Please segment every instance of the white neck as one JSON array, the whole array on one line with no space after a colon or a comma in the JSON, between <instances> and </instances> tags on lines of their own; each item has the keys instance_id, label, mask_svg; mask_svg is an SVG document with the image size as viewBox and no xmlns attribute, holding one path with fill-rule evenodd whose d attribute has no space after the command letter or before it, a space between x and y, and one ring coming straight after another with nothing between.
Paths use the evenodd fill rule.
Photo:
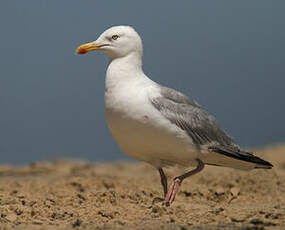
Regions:
<instances>
[{"instance_id":1,"label":"white neck","mask_svg":"<svg viewBox=\"0 0 285 230\"><path fill-rule=\"evenodd\" d=\"M110 61L107 72L110 68L114 68L122 70L130 71L134 70L137 71L142 69L142 57L140 53L138 53L132 52L126 56L117 58L110 58Z\"/></svg>"},{"instance_id":2,"label":"white neck","mask_svg":"<svg viewBox=\"0 0 285 230\"><path fill-rule=\"evenodd\" d=\"M140 54L138 53L133 52L123 57L112 59L110 59L110 62L107 69L106 76L106 88L112 88L119 83L122 83L126 81L131 81L132 79L139 78L145 76L142 69L142 58Z\"/></svg>"}]
</instances>

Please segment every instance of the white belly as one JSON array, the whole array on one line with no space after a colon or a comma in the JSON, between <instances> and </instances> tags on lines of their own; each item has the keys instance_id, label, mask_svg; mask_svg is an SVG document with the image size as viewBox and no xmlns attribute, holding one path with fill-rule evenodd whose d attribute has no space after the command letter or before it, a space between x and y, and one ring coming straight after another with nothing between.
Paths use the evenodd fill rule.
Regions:
<instances>
[{"instance_id":1,"label":"white belly","mask_svg":"<svg viewBox=\"0 0 285 230\"><path fill-rule=\"evenodd\" d=\"M154 121L158 118L149 114L141 115L140 119L130 117L121 111L115 111L111 109L105 108L105 114L109 128L114 138L121 149L123 151L129 156L139 160L147 162L157 167L161 167L167 165L173 165L177 164L187 166L195 165L195 159L197 155L194 146L190 143L187 135L181 134L181 131L162 116L160 120ZM166 128L168 124L170 128Z\"/></svg>"},{"instance_id":2,"label":"white belly","mask_svg":"<svg viewBox=\"0 0 285 230\"><path fill-rule=\"evenodd\" d=\"M105 116L110 130L120 149L130 156L138 160L147 162L157 167L177 164L187 166L196 165L195 159L197 156L196 147L192 143L186 132L185 132L169 121L157 110L154 108L149 99L149 94L153 97L160 96L159 89L151 80L145 77L141 77L136 79L130 78L126 81L119 81L115 82L115 77L108 74L106 79L105 102Z\"/></svg>"}]
</instances>

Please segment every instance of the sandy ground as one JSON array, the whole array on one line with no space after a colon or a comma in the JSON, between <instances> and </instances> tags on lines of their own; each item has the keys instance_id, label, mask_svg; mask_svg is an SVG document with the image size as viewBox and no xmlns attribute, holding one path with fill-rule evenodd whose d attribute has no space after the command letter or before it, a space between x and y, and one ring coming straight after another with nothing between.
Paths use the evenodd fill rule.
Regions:
<instances>
[{"instance_id":1,"label":"sandy ground","mask_svg":"<svg viewBox=\"0 0 285 230\"><path fill-rule=\"evenodd\" d=\"M163 207L158 197L162 197L162 189L157 171L145 163L123 163L101 164L79 161L57 161L42 163L34 163L27 166L16 167L4 165L0 166L0 230L19 229L109 229L171 229L176 230L197 229L241 229L245 230L280 229L285 229L285 146L276 146L259 150L259 155L272 162L275 166L273 170L255 170L246 172L225 168L208 166L199 174L184 181L173 206L167 208ZM170 177L181 174L181 169L170 169L166 171Z\"/></svg>"}]
</instances>

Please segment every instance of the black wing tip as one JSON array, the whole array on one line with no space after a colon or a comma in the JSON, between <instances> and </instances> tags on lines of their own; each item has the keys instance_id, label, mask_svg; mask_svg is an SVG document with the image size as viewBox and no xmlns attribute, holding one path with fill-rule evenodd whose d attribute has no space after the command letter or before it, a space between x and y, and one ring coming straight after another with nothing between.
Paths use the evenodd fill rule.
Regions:
<instances>
[{"instance_id":1,"label":"black wing tip","mask_svg":"<svg viewBox=\"0 0 285 230\"><path fill-rule=\"evenodd\" d=\"M256 165L255 168L270 169L272 169L274 167L270 162L263 160L259 158L259 159L263 161L263 163L259 165Z\"/></svg>"},{"instance_id":2,"label":"black wing tip","mask_svg":"<svg viewBox=\"0 0 285 230\"><path fill-rule=\"evenodd\" d=\"M256 156L252 155L253 159L253 161L251 157L250 161L257 164L255 168L261 168L272 169L270 168L274 167L271 163Z\"/></svg>"},{"instance_id":3,"label":"black wing tip","mask_svg":"<svg viewBox=\"0 0 285 230\"><path fill-rule=\"evenodd\" d=\"M256 156L251 153L234 148L230 146L229 147L221 146L212 146L208 148L208 149L214 152L222 154L226 156L234 158L240 160L256 164L255 168L272 169L270 168L274 167L271 163L260 158Z\"/></svg>"}]
</instances>

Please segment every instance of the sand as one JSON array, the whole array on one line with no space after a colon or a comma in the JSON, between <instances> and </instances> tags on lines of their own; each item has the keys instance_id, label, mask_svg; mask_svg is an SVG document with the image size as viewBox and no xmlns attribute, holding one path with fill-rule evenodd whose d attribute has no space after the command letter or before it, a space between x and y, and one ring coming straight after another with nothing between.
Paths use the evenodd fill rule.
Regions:
<instances>
[{"instance_id":1,"label":"sand","mask_svg":"<svg viewBox=\"0 0 285 230\"><path fill-rule=\"evenodd\" d=\"M171 229L176 230L197 229L241 229L245 230L280 229L285 229L285 146L274 146L258 150L258 155L272 162L275 166L273 170L255 170L248 172L225 168L210 166L206 166L204 171L184 181L173 205L167 208L163 207L159 198L163 198L158 172L148 164L124 162L114 163L98 163L75 160L71 161L61 160L35 163L25 166L16 166L0 165L0 230L19 229L23 230L46 229L62 230L75 229ZM165 170L170 178L178 175L184 170L175 168Z\"/></svg>"}]
</instances>

